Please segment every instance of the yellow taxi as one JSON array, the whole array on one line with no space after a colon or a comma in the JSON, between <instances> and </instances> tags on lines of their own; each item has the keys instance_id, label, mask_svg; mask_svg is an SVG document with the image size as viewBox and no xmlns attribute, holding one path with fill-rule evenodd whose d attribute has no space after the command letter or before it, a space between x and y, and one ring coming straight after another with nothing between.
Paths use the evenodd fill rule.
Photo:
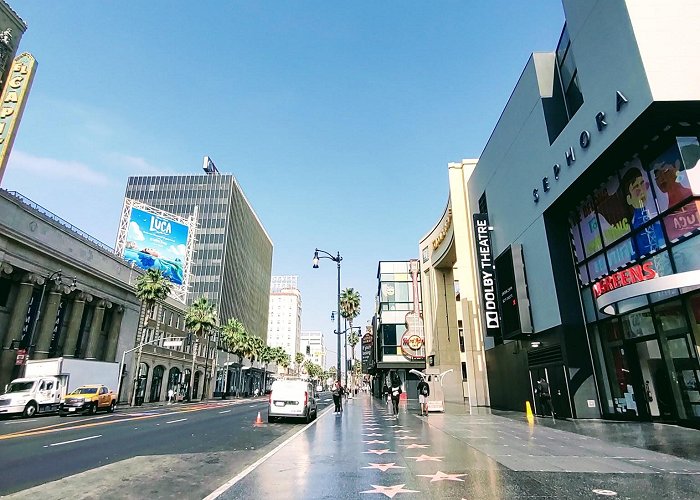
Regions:
<instances>
[{"instance_id":1,"label":"yellow taxi","mask_svg":"<svg viewBox=\"0 0 700 500\"><path fill-rule=\"evenodd\" d=\"M84 385L77 388L65 396L59 407L59 415L64 416L71 413L85 413L94 414L99 410L106 410L110 413L114 411L116 404L116 395L104 385L97 384L95 385Z\"/></svg>"}]
</instances>

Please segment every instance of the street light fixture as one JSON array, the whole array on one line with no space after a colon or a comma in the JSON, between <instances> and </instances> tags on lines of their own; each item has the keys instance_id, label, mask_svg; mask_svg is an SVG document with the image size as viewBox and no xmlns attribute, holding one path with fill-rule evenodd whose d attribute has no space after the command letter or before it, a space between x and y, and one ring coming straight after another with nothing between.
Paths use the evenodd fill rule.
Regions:
<instances>
[{"instance_id":1,"label":"street light fixture","mask_svg":"<svg viewBox=\"0 0 700 500\"><path fill-rule=\"evenodd\" d=\"M316 248L314 253L313 262L313 268L318 270L320 259L327 259L331 260L337 264L337 311L340 311L341 279L341 265L342 257L338 251L336 256L335 256L323 250ZM337 314L337 328L336 332L337 336L337 381L340 385L341 379L341 357L340 322L340 314ZM322 255L318 255L320 251Z\"/></svg>"}]
</instances>

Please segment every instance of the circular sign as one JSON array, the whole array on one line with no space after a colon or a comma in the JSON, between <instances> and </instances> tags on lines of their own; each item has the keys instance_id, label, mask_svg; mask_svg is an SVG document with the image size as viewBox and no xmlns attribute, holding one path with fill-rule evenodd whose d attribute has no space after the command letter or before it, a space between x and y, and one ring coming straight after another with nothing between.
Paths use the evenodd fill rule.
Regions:
<instances>
[{"instance_id":1,"label":"circular sign","mask_svg":"<svg viewBox=\"0 0 700 500\"><path fill-rule=\"evenodd\" d=\"M414 350L419 350L422 346L424 341L422 340L424 339L419 336L414 334L409 337L406 342L408 346L409 347Z\"/></svg>"}]
</instances>

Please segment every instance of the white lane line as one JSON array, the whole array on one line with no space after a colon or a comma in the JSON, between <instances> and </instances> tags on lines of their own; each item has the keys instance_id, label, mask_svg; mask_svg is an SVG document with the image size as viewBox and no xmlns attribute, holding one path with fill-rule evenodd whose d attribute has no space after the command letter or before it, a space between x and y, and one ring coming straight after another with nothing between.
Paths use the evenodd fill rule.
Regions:
<instances>
[{"instance_id":1,"label":"white lane line","mask_svg":"<svg viewBox=\"0 0 700 500\"><path fill-rule=\"evenodd\" d=\"M166 422L164 423L168 424L175 423L188 420L186 419L188 418L184 418L180 419L174 420Z\"/></svg>"},{"instance_id":2,"label":"white lane line","mask_svg":"<svg viewBox=\"0 0 700 500\"><path fill-rule=\"evenodd\" d=\"M214 500L232 487L281 449L311 426L315 425L322 417L329 413L332 407L328 406L318 417L291 436L268 453L245 469L243 471L221 486L216 490L204 498L203 500Z\"/></svg>"},{"instance_id":3,"label":"white lane line","mask_svg":"<svg viewBox=\"0 0 700 500\"><path fill-rule=\"evenodd\" d=\"M99 438L103 436L101 435L94 435L96 436L92 436L73 440L63 442L55 443L48 445L44 445L44 448L63 445L77 442L89 440Z\"/></svg>"},{"instance_id":4,"label":"white lane line","mask_svg":"<svg viewBox=\"0 0 700 500\"><path fill-rule=\"evenodd\" d=\"M219 414L227 413L233 411L229 409L229 410L220 411Z\"/></svg>"}]
</instances>

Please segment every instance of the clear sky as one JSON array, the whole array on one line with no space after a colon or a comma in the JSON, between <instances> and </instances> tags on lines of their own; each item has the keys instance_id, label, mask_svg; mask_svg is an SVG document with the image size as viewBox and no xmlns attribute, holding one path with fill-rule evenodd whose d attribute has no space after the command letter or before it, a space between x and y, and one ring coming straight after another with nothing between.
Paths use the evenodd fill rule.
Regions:
<instances>
[{"instance_id":1,"label":"clear sky","mask_svg":"<svg viewBox=\"0 0 700 500\"><path fill-rule=\"evenodd\" d=\"M127 176L166 173L201 173L202 156L210 155L220 171L234 173L274 243L273 274L298 274L303 303L302 329L323 331L335 358L330 312L336 308L335 264L325 259L317 271L310 268L314 247L342 254L342 288L355 287L362 296L362 312L355 325L365 326L374 312L378 261L418 258L418 241L437 223L447 202L447 163L479 156L532 51L554 51L564 22L561 0L511 1L441 0L339 1L317 0L212 0L201 2L170 0L104 2L7 0L29 26L19 49L35 55L39 66L2 187L19 192L106 243L114 245Z\"/></svg>"}]
</instances>

